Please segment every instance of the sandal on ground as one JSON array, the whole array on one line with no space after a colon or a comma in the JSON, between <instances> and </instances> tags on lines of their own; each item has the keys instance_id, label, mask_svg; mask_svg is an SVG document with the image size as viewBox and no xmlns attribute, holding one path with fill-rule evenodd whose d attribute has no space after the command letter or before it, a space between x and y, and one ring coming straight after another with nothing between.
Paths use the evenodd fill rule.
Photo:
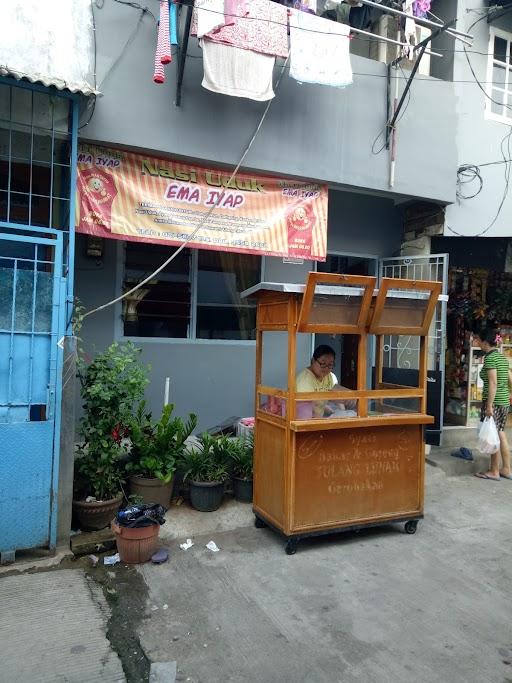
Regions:
<instances>
[{"instance_id":1,"label":"sandal on ground","mask_svg":"<svg viewBox=\"0 0 512 683\"><path fill-rule=\"evenodd\" d=\"M473 475L478 478L487 480L500 481L500 476L495 476L491 474L484 472L480 472Z\"/></svg>"},{"instance_id":2,"label":"sandal on ground","mask_svg":"<svg viewBox=\"0 0 512 683\"><path fill-rule=\"evenodd\" d=\"M512 480L512 473L508 474L504 474L500 472L500 477L504 479Z\"/></svg>"}]
</instances>

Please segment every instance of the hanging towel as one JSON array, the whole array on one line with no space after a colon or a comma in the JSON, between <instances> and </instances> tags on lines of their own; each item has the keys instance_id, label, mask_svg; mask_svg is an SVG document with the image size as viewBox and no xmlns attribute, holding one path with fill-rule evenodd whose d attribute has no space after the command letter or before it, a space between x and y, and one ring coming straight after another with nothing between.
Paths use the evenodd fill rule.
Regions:
<instances>
[{"instance_id":1,"label":"hanging towel","mask_svg":"<svg viewBox=\"0 0 512 683\"><path fill-rule=\"evenodd\" d=\"M172 0L171 0L170 5L170 41L171 45L178 45L178 25L177 4Z\"/></svg>"},{"instance_id":2,"label":"hanging towel","mask_svg":"<svg viewBox=\"0 0 512 683\"><path fill-rule=\"evenodd\" d=\"M247 98L258 101L265 101L274 97L272 81L275 58L271 56L214 42L206 38L202 42L203 53L204 75L202 86L211 91L230 96Z\"/></svg>"},{"instance_id":3,"label":"hanging towel","mask_svg":"<svg viewBox=\"0 0 512 683\"><path fill-rule=\"evenodd\" d=\"M251 0L247 3L243 0L234 0L235 11L234 24L223 26L208 34L208 40L269 55L286 58L288 54L288 11L286 7L270 0ZM199 21L199 14L196 10L190 34L200 36ZM248 11L244 15L244 6Z\"/></svg>"},{"instance_id":4,"label":"hanging towel","mask_svg":"<svg viewBox=\"0 0 512 683\"><path fill-rule=\"evenodd\" d=\"M162 64L170 63L172 60L169 31L169 9L168 0L160 0L160 11L159 20L158 37L157 52L159 52L159 57Z\"/></svg>"},{"instance_id":5,"label":"hanging towel","mask_svg":"<svg viewBox=\"0 0 512 683\"><path fill-rule=\"evenodd\" d=\"M224 0L225 25L232 25L235 23L235 19L239 16L244 16L248 14L247 5L247 0Z\"/></svg>"},{"instance_id":6,"label":"hanging towel","mask_svg":"<svg viewBox=\"0 0 512 683\"><path fill-rule=\"evenodd\" d=\"M349 27L317 16L291 9L290 26L290 40L291 44L290 59L290 76L299 82L314 83L336 87L344 87L352 83L352 71L350 61L349 44Z\"/></svg>"},{"instance_id":7,"label":"hanging towel","mask_svg":"<svg viewBox=\"0 0 512 683\"><path fill-rule=\"evenodd\" d=\"M224 0L195 0L195 8L194 15L196 18L196 33L192 33L199 38L223 26L225 22L224 11Z\"/></svg>"}]
</instances>

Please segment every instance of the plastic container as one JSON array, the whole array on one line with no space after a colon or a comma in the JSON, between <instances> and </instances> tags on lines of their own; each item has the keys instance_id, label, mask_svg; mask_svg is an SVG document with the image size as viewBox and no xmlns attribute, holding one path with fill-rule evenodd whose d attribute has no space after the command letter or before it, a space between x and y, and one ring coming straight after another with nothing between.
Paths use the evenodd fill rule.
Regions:
<instances>
[{"instance_id":1,"label":"plastic container","mask_svg":"<svg viewBox=\"0 0 512 683\"><path fill-rule=\"evenodd\" d=\"M158 538L160 527L159 523L144 527L121 527L114 521L112 521L111 527L115 534L117 547L122 562L133 564L147 562L156 551L158 546Z\"/></svg>"}]
</instances>

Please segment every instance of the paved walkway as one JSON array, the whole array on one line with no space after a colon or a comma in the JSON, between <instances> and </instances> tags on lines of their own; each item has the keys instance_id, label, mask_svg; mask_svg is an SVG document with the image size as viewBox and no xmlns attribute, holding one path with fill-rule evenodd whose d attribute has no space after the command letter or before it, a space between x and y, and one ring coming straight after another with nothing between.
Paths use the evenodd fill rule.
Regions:
<instances>
[{"instance_id":1,"label":"paved walkway","mask_svg":"<svg viewBox=\"0 0 512 683\"><path fill-rule=\"evenodd\" d=\"M78 570L61 570L42 573L5 576L0 578L0 683L96 683L119 683L125 680L120 660L112 650L105 634L108 615L101 589L87 580L83 572Z\"/></svg>"},{"instance_id":2,"label":"paved walkway","mask_svg":"<svg viewBox=\"0 0 512 683\"><path fill-rule=\"evenodd\" d=\"M197 683L415 683L503 683L512 681L512 632L510 588L512 577L512 542L511 521L512 481L486 482L467 475L448 479L439 468L428 467L426 517L415 536L403 534L398 526L300 543L296 556L285 556L282 540L269 530L251 527L195 537L195 545L186 552L179 549L177 540L170 542L171 560L163 566L144 565L140 569L149 587L148 619L141 628L141 643L151 661L177 661L178 681ZM213 554L203 546L212 538L222 550Z\"/></svg>"}]
</instances>

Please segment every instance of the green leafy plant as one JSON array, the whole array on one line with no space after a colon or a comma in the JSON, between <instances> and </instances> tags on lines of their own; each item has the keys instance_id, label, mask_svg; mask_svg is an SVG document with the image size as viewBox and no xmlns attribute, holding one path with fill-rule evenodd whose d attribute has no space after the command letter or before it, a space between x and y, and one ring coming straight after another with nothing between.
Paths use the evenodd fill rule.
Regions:
<instances>
[{"instance_id":1,"label":"green leafy plant","mask_svg":"<svg viewBox=\"0 0 512 683\"><path fill-rule=\"evenodd\" d=\"M165 406L158 422L153 422L151 414L146 411L146 404L143 400L139 406L136 413L129 426L129 433L132 446L129 461L125 467L128 473L150 478L156 478L165 483L169 483L176 470L176 463L184 453L186 439L191 435L197 424L197 418L196 414L190 414L186 422L179 417L171 417L175 406L171 404Z\"/></svg>"},{"instance_id":2,"label":"green leafy plant","mask_svg":"<svg viewBox=\"0 0 512 683\"><path fill-rule=\"evenodd\" d=\"M231 449L229 455L231 462L231 468L234 476L243 479L250 480L253 476L253 456L254 444L252 432L250 435L232 441Z\"/></svg>"},{"instance_id":3,"label":"green leafy plant","mask_svg":"<svg viewBox=\"0 0 512 683\"><path fill-rule=\"evenodd\" d=\"M84 413L80 423L80 435L83 441L78 447L76 466L75 490L78 496L94 495L99 501L112 498L120 493L122 482L122 470L119 460L125 450L123 440L127 436L134 406L141 401L147 381L147 368L141 365L139 358L140 350L135 348L133 344L121 345L114 343L101 353L88 365L80 359L78 370Z\"/></svg>"},{"instance_id":4,"label":"green leafy plant","mask_svg":"<svg viewBox=\"0 0 512 683\"><path fill-rule=\"evenodd\" d=\"M202 482L221 482L226 480L230 475L231 454L233 450L232 440L225 436L212 436L205 432L199 436L197 446L191 449L185 450L180 460L181 469L183 470L183 479L187 480Z\"/></svg>"}]
</instances>

